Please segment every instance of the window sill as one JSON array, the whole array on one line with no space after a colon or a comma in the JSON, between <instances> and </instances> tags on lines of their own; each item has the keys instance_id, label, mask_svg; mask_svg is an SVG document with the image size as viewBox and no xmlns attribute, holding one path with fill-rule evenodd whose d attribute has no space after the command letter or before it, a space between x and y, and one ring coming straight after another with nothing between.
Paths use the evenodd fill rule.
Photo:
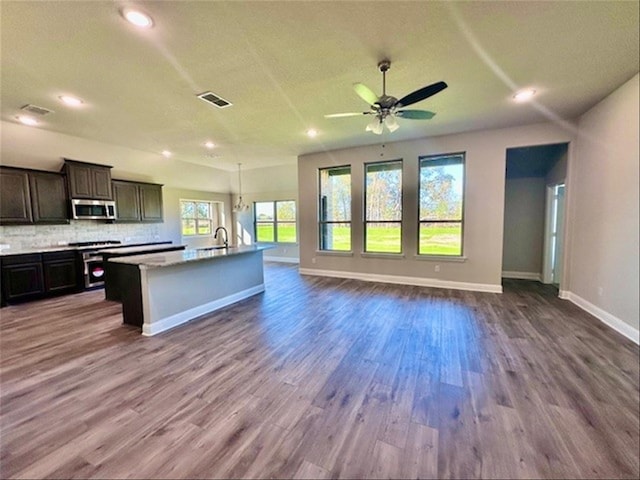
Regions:
<instances>
[{"instance_id":1,"label":"window sill","mask_svg":"<svg viewBox=\"0 0 640 480\"><path fill-rule=\"evenodd\" d=\"M405 255L402 253L385 253L363 252L359 255L364 258L373 258L394 259L404 259Z\"/></svg>"},{"instance_id":2,"label":"window sill","mask_svg":"<svg viewBox=\"0 0 640 480\"><path fill-rule=\"evenodd\" d=\"M285 247L290 246L294 247L295 246L299 246L299 243L287 242L273 242L259 241L255 241L257 242L253 242L257 245L271 245L281 247Z\"/></svg>"},{"instance_id":3,"label":"window sill","mask_svg":"<svg viewBox=\"0 0 640 480\"><path fill-rule=\"evenodd\" d=\"M316 250L316 255L323 256L336 256L349 257L353 257L353 251L341 251L321 250Z\"/></svg>"},{"instance_id":4,"label":"window sill","mask_svg":"<svg viewBox=\"0 0 640 480\"><path fill-rule=\"evenodd\" d=\"M458 263L463 263L467 261L467 257L459 256L433 255L414 255L414 260L427 261L447 262Z\"/></svg>"}]
</instances>

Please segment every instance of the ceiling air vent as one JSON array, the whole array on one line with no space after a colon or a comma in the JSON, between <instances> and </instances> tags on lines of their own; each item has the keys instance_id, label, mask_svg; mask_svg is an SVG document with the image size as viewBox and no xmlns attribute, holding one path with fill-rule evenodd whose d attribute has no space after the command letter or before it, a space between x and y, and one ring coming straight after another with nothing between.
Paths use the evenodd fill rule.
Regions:
<instances>
[{"instance_id":1,"label":"ceiling air vent","mask_svg":"<svg viewBox=\"0 0 640 480\"><path fill-rule=\"evenodd\" d=\"M47 114L53 113L53 111L42 107L30 104L24 105L26 106L21 107L21 110L37 115L42 116L49 115Z\"/></svg>"},{"instance_id":2,"label":"ceiling air vent","mask_svg":"<svg viewBox=\"0 0 640 480\"><path fill-rule=\"evenodd\" d=\"M211 92L205 92L196 96L198 96L201 99L209 103L210 103L219 108L224 108L228 107L232 105L232 103L226 100Z\"/></svg>"}]
</instances>

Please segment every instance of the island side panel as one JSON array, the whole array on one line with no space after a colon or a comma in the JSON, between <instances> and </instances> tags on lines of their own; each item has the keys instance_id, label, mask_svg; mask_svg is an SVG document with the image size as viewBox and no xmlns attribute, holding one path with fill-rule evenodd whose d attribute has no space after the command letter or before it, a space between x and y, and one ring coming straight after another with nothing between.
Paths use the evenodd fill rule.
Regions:
<instances>
[{"instance_id":1,"label":"island side panel","mask_svg":"<svg viewBox=\"0 0 640 480\"><path fill-rule=\"evenodd\" d=\"M113 258L118 258L143 254L157 253L182 250L186 248L184 245L163 245L154 246L146 246L139 248L131 247L123 249L125 253L117 252L108 252L102 253L104 262L105 276L105 299L121 302L121 291L128 287L128 282L120 278L121 264L108 261Z\"/></svg>"},{"instance_id":2,"label":"island side panel","mask_svg":"<svg viewBox=\"0 0 640 480\"><path fill-rule=\"evenodd\" d=\"M127 286L120 290L120 301L122 302L123 316L123 323L140 327L142 327L144 318L143 309L142 291L141 272L139 266L135 265L120 264L118 267L118 275L120 283Z\"/></svg>"},{"instance_id":3,"label":"island side panel","mask_svg":"<svg viewBox=\"0 0 640 480\"><path fill-rule=\"evenodd\" d=\"M143 293L145 302L143 334L152 335L168 329L248 297L264 291L264 281L262 251L258 251L236 255L158 268L149 268L145 270L146 278L146 289Z\"/></svg>"}]
</instances>

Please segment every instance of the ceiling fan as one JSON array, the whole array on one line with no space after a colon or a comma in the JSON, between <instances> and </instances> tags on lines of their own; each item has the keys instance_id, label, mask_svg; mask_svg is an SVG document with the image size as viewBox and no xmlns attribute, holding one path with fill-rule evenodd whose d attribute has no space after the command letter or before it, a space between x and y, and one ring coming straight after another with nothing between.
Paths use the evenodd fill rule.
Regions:
<instances>
[{"instance_id":1,"label":"ceiling fan","mask_svg":"<svg viewBox=\"0 0 640 480\"><path fill-rule=\"evenodd\" d=\"M389 69L391 64L390 60L383 60L377 65L383 76L383 94L379 97L369 88L361 83L354 84L354 89L357 94L370 105L370 110L365 112L341 113L325 115L325 118L335 118L365 115L374 115L374 119L367 125L366 130L379 135L383 133L383 125L387 127L389 131L393 132L399 128L396 117L419 120L427 120L432 118L436 113L424 110L407 110L403 108L435 95L449 86L442 81L421 88L399 99L386 94L386 73Z\"/></svg>"}]
</instances>

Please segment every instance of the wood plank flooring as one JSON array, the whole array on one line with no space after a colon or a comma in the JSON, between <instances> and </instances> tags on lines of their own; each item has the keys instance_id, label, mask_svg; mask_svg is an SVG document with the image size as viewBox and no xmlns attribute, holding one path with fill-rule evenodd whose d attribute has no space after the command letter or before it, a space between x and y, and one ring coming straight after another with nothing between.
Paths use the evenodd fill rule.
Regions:
<instances>
[{"instance_id":1,"label":"wood plank flooring","mask_svg":"<svg viewBox=\"0 0 640 480\"><path fill-rule=\"evenodd\" d=\"M157 337L146 338L121 323L120 304L105 301L102 290L1 309L0 478L639 478L639 348L572 304L557 298L553 288L526 281L507 281L502 295L300 276L292 265L270 264L266 268L266 292Z\"/></svg>"}]
</instances>

